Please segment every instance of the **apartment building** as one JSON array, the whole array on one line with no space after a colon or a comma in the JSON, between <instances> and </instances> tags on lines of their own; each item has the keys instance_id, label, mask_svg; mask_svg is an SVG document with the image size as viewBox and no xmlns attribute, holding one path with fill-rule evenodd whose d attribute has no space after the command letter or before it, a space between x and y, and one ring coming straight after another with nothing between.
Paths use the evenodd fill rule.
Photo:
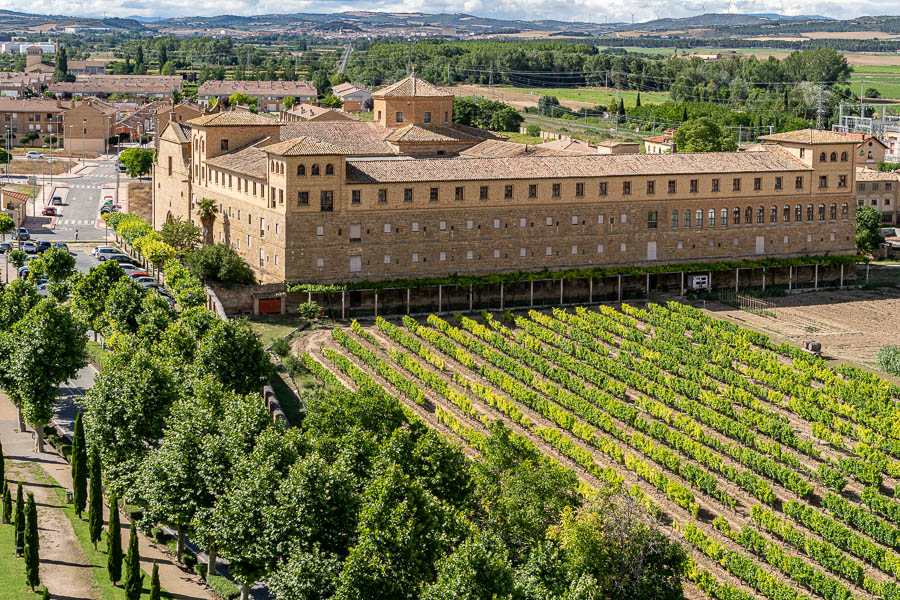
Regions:
<instances>
[{"instance_id":1,"label":"apartment building","mask_svg":"<svg viewBox=\"0 0 900 600\"><path fill-rule=\"evenodd\" d=\"M357 120L357 117L345 111L315 105L308 103L293 106L291 109L281 111L280 118L287 122L310 121L328 121Z\"/></svg>"},{"instance_id":2,"label":"apartment building","mask_svg":"<svg viewBox=\"0 0 900 600\"><path fill-rule=\"evenodd\" d=\"M108 153L108 141L116 132L117 109L113 107L95 99L88 99L81 102L63 114L63 130L65 134L64 150L68 153L74 154L85 153Z\"/></svg>"},{"instance_id":3,"label":"apartment building","mask_svg":"<svg viewBox=\"0 0 900 600\"><path fill-rule=\"evenodd\" d=\"M0 72L0 97L18 98L22 98L41 95L42 87L51 81L51 75L47 74L33 73L7 72Z\"/></svg>"},{"instance_id":4,"label":"apartment building","mask_svg":"<svg viewBox=\"0 0 900 600\"><path fill-rule=\"evenodd\" d=\"M161 106L157 109L153 118L153 122L154 142L157 149L159 146L159 139L162 133L166 128L170 120L177 122L184 122L199 117L203 115L203 109L197 104L187 100L179 103L174 106L170 103Z\"/></svg>"},{"instance_id":5,"label":"apartment building","mask_svg":"<svg viewBox=\"0 0 900 600\"><path fill-rule=\"evenodd\" d=\"M92 96L103 98L113 94L121 96L131 96L141 98L151 98L160 99L171 98L175 91L181 92L183 88L183 79L179 76L133 75L78 75L75 82L54 82L47 88L53 93L66 98Z\"/></svg>"},{"instance_id":6,"label":"apartment building","mask_svg":"<svg viewBox=\"0 0 900 600\"><path fill-rule=\"evenodd\" d=\"M10 133L15 144L23 144L17 140L32 132L37 136L26 145L39 147L45 144L43 138L49 135L62 136L62 125L63 115L70 105L57 100L47 99L17 99L0 97L0 134ZM61 140L54 143L59 144Z\"/></svg>"},{"instance_id":7,"label":"apartment building","mask_svg":"<svg viewBox=\"0 0 900 600\"><path fill-rule=\"evenodd\" d=\"M332 87L332 93L342 100L343 104L342 108L346 111L359 111L363 110L367 102L372 100L372 93L366 89L347 82Z\"/></svg>"},{"instance_id":8,"label":"apartment building","mask_svg":"<svg viewBox=\"0 0 900 600\"><path fill-rule=\"evenodd\" d=\"M233 94L239 93L258 98L257 108L262 112L277 113L284 109L284 98L293 97L297 104L314 102L318 95L314 86L309 81L248 81L210 80L201 84L198 89L198 100L205 108L214 100L225 100Z\"/></svg>"},{"instance_id":9,"label":"apartment building","mask_svg":"<svg viewBox=\"0 0 900 600\"><path fill-rule=\"evenodd\" d=\"M897 216L898 208L898 202L900 202L900 172L885 172L869 169L858 169L856 175L856 198L858 206L870 206L878 211L881 215L883 224L896 224L900 223Z\"/></svg>"},{"instance_id":10,"label":"apartment building","mask_svg":"<svg viewBox=\"0 0 900 600\"><path fill-rule=\"evenodd\" d=\"M198 221L195 204L204 198L213 199L220 209L212 225L214 241L229 243L246 259L261 282L292 280L334 282L608 266L636 266L855 252L855 142L829 132L808 130L764 137L756 151L695 154L617 155L524 152L485 157L472 149L509 143L452 123L452 95L413 76L374 94L375 123L282 123L247 113L218 113L166 128L154 174L154 221L157 228L174 216Z\"/></svg>"}]
</instances>

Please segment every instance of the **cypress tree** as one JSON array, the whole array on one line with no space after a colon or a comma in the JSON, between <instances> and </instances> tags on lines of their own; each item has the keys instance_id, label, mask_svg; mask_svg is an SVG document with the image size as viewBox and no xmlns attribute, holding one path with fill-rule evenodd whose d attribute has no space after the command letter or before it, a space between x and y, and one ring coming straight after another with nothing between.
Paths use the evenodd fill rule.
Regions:
<instances>
[{"instance_id":1,"label":"cypress tree","mask_svg":"<svg viewBox=\"0 0 900 600\"><path fill-rule=\"evenodd\" d=\"M79 413L75 422L75 429L72 447L71 458L71 468L73 483L73 496L75 512L80 519L86 507L87 497L87 480L88 476L87 467L87 454L84 429L82 421L82 414Z\"/></svg>"},{"instance_id":2,"label":"cypress tree","mask_svg":"<svg viewBox=\"0 0 900 600\"><path fill-rule=\"evenodd\" d=\"M156 562L154 562L151 576L150 591L149 600L160 600L160 593L161 595L159 576L158 570L158 566Z\"/></svg>"},{"instance_id":3,"label":"cypress tree","mask_svg":"<svg viewBox=\"0 0 900 600\"><path fill-rule=\"evenodd\" d=\"M640 107L641 107L640 92L637 93L635 108Z\"/></svg>"},{"instance_id":4,"label":"cypress tree","mask_svg":"<svg viewBox=\"0 0 900 600\"><path fill-rule=\"evenodd\" d=\"M40 585L39 562L39 542L37 518L37 511L33 493L29 492L28 497L26 513L26 519L27 523L24 538L25 543L26 579L32 591Z\"/></svg>"},{"instance_id":5,"label":"cypress tree","mask_svg":"<svg viewBox=\"0 0 900 600\"><path fill-rule=\"evenodd\" d=\"M2 442L0 442L0 482L6 482L5 473L5 464L3 452L2 447Z\"/></svg>"},{"instance_id":6,"label":"cypress tree","mask_svg":"<svg viewBox=\"0 0 900 600\"><path fill-rule=\"evenodd\" d=\"M107 567L110 580L115 586L120 581L122 572L122 552L120 522L117 497L113 496L110 500L110 514L107 539Z\"/></svg>"},{"instance_id":7,"label":"cypress tree","mask_svg":"<svg viewBox=\"0 0 900 600\"><path fill-rule=\"evenodd\" d=\"M9 481L3 481L2 500L2 524L9 524L12 522L13 510L12 496L9 487Z\"/></svg>"},{"instance_id":8,"label":"cypress tree","mask_svg":"<svg viewBox=\"0 0 900 600\"><path fill-rule=\"evenodd\" d=\"M143 577L140 566L140 558L136 528L133 523L130 529L130 536L128 550L124 563L125 567L123 587L124 587L127 600L140 600L142 589Z\"/></svg>"},{"instance_id":9,"label":"cypress tree","mask_svg":"<svg viewBox=\"0 0 900 600\"><path fill-rule=\"evenodd\" d=\"M89 523L89 527L90 537L95 549L102 536L103 514L103 503L101 483L100 464L100 459L96 446L92 449L90 465L91 470L90 475Z\"/></svg>"},{"instance_id":10,"label":"cypress tree","mask_svg":"<svg viewBox=\"0 0 900 600\"><path fill-rule=\"evenodd\" d=\"M16 501L15 518L15 546L16 556L21 556L24 551L25 514L23 495L23 491L21 481L19 481L17 487Z\"/></svg>"},{"instance_id":11,"label":"cypress tree","mask_svg":"<svg viewBox=\"0 0 900 600\"><path fill-rule=\"evenodd\" d=\"M619 104L618 107L618 111L620 119L624 119L626 115L625 107L623 98L620 98Z\"/></svg>"},{"instance_id":12,"label":"cypress tree","mask_svg":"<svg viewBox=\"0 0 900 600\"><path fill-rule=\"evenodd\" d=\"M42 600L51 600L50 594L48 589L45 586L42 596Z\"/></svg>"},{"instance_id":13,"label":"cypress tree","mask_svg":"<svg viewBox=\"0 0 900 600\"><path fill-rule=\"evenodd\" d=\"M683 108L681 121L684 122L688 120L688 114L686 104Z\"/></svg>"}]
</instances>

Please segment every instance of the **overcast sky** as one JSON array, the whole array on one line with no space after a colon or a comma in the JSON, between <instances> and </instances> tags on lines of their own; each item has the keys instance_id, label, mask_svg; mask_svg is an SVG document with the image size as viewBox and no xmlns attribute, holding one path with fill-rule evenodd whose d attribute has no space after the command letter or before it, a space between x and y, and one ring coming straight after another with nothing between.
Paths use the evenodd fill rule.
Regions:
<instances>
[{"instance_id":1,"label":"overcast sky","mask_svg":"<svg viewBox=\"0 0 900 600\"><path fill-rule=\"evenodd\" d=\"M177 16L234 14L241 15L305 12L327 13L360 10L401 12L453 13L462 12L480 16L510 19L551 19L597 22L613 21L638 22L658 18L691 16L705 12L764 13L782 13L788 15L820 15L845 19L863 15L899 14L900 6L893 0L857 0L848 7L846 3L829 0L727 0L692 0L674 3L668 0L634 0L612 3L607 0L428 0L366 0L362 2L348 2L344 0L191 0L104 0L34 0L24 3L19 0L0 0L0 8L37 13L88 16Z\"/></svg>"}]
</instances>

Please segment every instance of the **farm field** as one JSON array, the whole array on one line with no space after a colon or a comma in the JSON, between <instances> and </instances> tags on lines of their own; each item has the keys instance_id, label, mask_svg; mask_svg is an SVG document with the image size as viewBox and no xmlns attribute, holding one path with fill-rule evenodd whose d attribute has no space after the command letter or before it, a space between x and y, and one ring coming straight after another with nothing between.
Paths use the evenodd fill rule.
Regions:
<instances>
[{"instance_id":1,"label":"farm field","mask_svg":"<svg viewBox=\"0 0 900 600\"><path fill-rule=\"evenodd\" d=\"M475 95L494 100L499 100L517 108L536 106L541 95L549 95L556 96L563 105L572 108L592 107L598 104L608 105L616 99L616 92L614 88L532 88L501 86L490 87L481 85L459 84L450 88L456 96L471 96ZM669 99L669 92L662 92L640 91L642 104L653 103L662 103ZM635 106L638 91L620 91L620 97L624 99L626 108Z\"/></svg>"},{"instance_id":2,"label":"farm field","mask_svg":"<svg viewBox=\"0 0 900 600\"><path fill-rule=\"evenodd\" d=\"M502 418L517 433L579 475L584 496L601 487L622 489L657 515L669 535L692 550L687 596L773 600L898 598L900 567L900 502L893 497L900 471L900 423L896 403L900 389L862 370L844 366L835 369L789 345L776 345L767 336L712 317L692 307L674 302L662 305L581 308L479 317L377 319L374 325L314 331L294 343L305 365L322 381L349 387L379 385L432 427L460 440L470 454L477 453L490 421Z\"/></svg>"}]
</instances>

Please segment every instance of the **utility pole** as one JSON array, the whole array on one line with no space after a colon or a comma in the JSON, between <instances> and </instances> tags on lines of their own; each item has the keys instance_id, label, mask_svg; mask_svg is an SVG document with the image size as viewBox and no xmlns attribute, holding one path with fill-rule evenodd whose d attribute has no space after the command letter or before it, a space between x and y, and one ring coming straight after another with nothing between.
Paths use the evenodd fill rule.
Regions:
<instances>
[{"instance_id":1,"label":"utility pole","mask_svg":"<svg viewBox=\"0 0 900 600\"><path fill-rule=\"evenodd\" d=\"M448 87L451 83L450 76L450 66L449 61L446 67L446 79Z\"/></svg>"},{"instance_id":2,"label":"utility pole","mask_svg":"<svg viewBox=\"0 0 900 600\"><path fill-rule=\"evenodd\" d=\"M493 92L493 63L492 61L490 65L489 80L489 87Z\"/></svg>"},{"instance_id":3,"label":"utility pole","mask_svg":"<svg viewBox=\"0 0 900 600\"><path fill-rule=\"evenodd\" d=\"M865 113L863 101L863 83L864 82L860 81L860 92L859 96L860 102L860 117L861 119L865 117Z\"/></svg>"},{"instance_id":4,"label":"utility pole","mask_svg":"<svg viewBox=\"0 0 900 600\"><path fill-rule=\"evenodd\" d=\"M822 85L819 85L817 95L817 112L816 129L823 129L824 105L824 89Z\"/></svg>"}]
</instances>

